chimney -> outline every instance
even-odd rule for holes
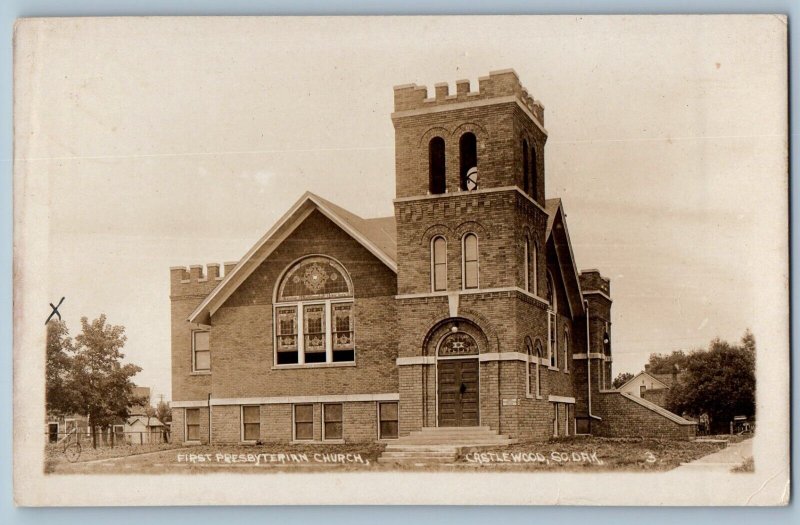
[[[650,368],[650,364],[645,364],[644,367],[644,371],[647,373],[649,373]]]

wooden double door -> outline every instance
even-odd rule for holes
[[[438,410],[438,426],[443,427],[479,426],[479,365],[477,357],[469,359],[453,359],[439,360],[437,364]]]

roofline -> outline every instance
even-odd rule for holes
[[[227,289],[235,279],[240,278],[240,284],[255,271],[258,264],[250,265],[247,270],[243,270],[260,249],[264,247],[306,204],[310,203],[324,215],[361,244],[397,274],[397,265],[396,261],[350,225],[312,193],[307,191],[298,200],[248,251],[237,264],[207,296],[187,318],[188,322],[200,322],[196,319],[207,309],[209,315],[213,315],[225,300],[231,295],[238,285],[226,295],[223,291]],[[314,208],[301,213],[287,232],[282,235],[284,239],[294,231],[310,214]],[[263,254],[259,263],[267,258],[281,242],[277,242],[267,253]]]
[[[650,378],[664,386],[664,388],[671,388],[667,385],[653,376],[653,375],[646,371],[642,371],[635,375],[635,376],[616,389],[620,390],[641,376],[646,375],[650,377]]]
[[[568,230],[565,213],[563,212],[562,201],[558,198],[558,204],[554,213],[553,226],[547,240],[552,236],[555,229],[555,221],[559,212],[562,214],[562,221],[564,233],[565,233],[573,272],[579,296],[582,299],[579,301],[580,307],[579,312],[582,312],[584,308],[583,301],[583,293],[580,284],[580,280]],[[560,258],[555,240],[554,241],[555,256],[559,261],[559,270],[562,281],[566,284],[563,267],[560,263]],[[567,301],[572,317],[575,317],[572,304],[568,295]]]

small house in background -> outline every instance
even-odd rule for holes
[[[624,384],[619,387],[618,390],[641,398],[656,404],[662,407],[666,407],[666,400],[668,391],[678,380],[680,373],[676,368],[671,374],[663,374],[650,373],[650,365],[645,365],[645,370],[641,372]]]
[[[47,414],[45,423],[48,443],[55,443],[59,442],[71,433],[80,433],[85,435],[89,434],[88,418],[86,416],[75,414],[65,416],[63,415],[58,416],[51,414]]]
[[[129,417],[124,421],[114,425],[115,442],[122,442],[133,445],[140,444],[161,443],[166,441],[165,426],[155,416],[151,401],[150,388],[137,386],[132,392],[138,401],[129,408]]]

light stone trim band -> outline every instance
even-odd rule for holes
[[[294,404],[309,403],[365,402],[378,401],[399,401],[399,393],[383,393],[379,394],[356,394],[334,395],[304,396],[269,397],[239,398],[223,398],[211,399],[211,406],[238,405]],[[177,401],[171,403],[171,407],[179,408],[207,407],[208,401]]]
[[[461,296],[488,293],[515,292],[520,293],[546,306],[550,304],[544,299],[519,287],[501,287],[499,288],[482,288],[456,291],[430,292],[411,294],[396,295],[395,299],[399,300],[408,299],[417,299],[441,297],[447,297],[449,302],[452,295],[456,295]]]
[[[508,95],[501,97],[496,97],[458,103],[453,103],[442,105],[433,105],[427,108],[410,109],[393,112],[391,115],[392,119],[437,113],[448,111],[508,103],[516,103],[519,108],[523,111],[546,136],[549,134],[536,116],[534,116],[530,109],[515,95]],[[437,99],[425,99],[432,102]]]
[[[588,356],[589,359],[601,359],[611,361],[611,357],[605,355],[601,353],[589,353]],[[580,353],[578,354],[573,354],[573,360],[587,360],[587,353]]]
[[[536,357],[529,360],[526,354],[519,352],[501,352],[499,353],[487,353],[477,355],[479,362],[508,361],[536,362]],[[415,356],[411,357],[401,357],[396,359],[396,364],[400,366],[407,365],[431,365],[436,364],[437,360],[436,356]],[[549,363],[546,358],[539,358],[539,364],[546,367]],[[465,355],[463,358],[468,359],[476,357],[476,356]],[[460,356],[453,356],[454,360],[460,358]]]
[[[613,302],[613,301],[610,296],[603,292],[598,290],[592,290],[588,291],[584,291],[583,294],[584,296],[589,295],[599,295],[603,297],[609,301],[609,302]]]
[[[548,401],[553,402],[572,404],[575,404],[575,398],[573,397],[559,396],[553,395],[549,395],[548,397]]]

